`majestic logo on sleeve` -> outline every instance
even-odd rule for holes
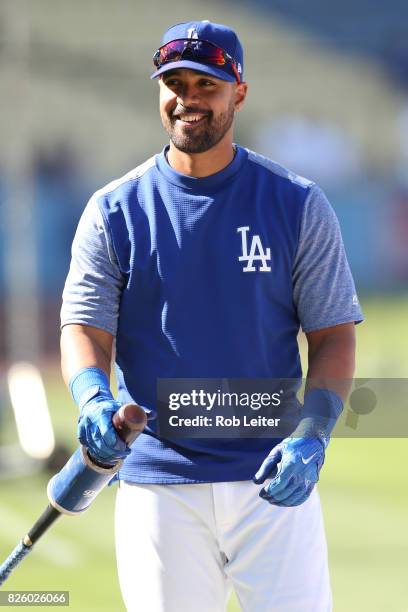
[[[253,272],[258,271],[263,272],[267,272],[271,271],[271,267],[267,265],[271,260],[270,248],[264,249],[259,235],[253,235],[251,239],[251,244],[248,254],[248,244],[247,233],[251,230],[249,226],[237,228],[237,232],[241,233],[242,245],[242,255],[239,256],[239,261],[245,261],[247,265],[243,267],[243,272]],[[259,263],[256,268],[255,262]]]

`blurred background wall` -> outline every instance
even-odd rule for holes
[[[171,3],[142,2],[135,0],[75,0],[68,3],[61,0],[2,0],[0,7],[0,282],[1,302],[0,325],[0,360],[18,352],[56,353],[58,340],[58,316],[64,279],[68,269],[71,241],[80,213],[93,191],[161,150],[167,139],[158,117],[157,84],[150,81],[151,56],[160,43],[161,34],[169,24],[199,17],[229,23],[240,33],[246,52],[246,77],[250,87],[248,102],[237,123],[236,141],[273,158],[297,172],[319,182],[328,195],[340,219],[349,258],[361,295],[405,293],[408,279],[408,6],[404,0],[376,3],[365,0],[309,0],[270,0],[200,2],[181,0]]]

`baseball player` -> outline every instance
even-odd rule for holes
[[[362,317],[335,214],[319,186],[232,141],[235,116],[242,109],[247,94],[242,46],[235,32],[227,26],[204,21],[177,24],[167,30],[153,60],[159,92],[161,120],[171,142],[160,153],[95,193],[84,210],[73,244],[71,265],[64,290],[62,313],[62,370],[79,410],[78,438],[102,462],[125,459],[119,474],[115,528],[119,581],[127,610],[153,612],[223,612],[232,585],[244,612],[326,612],[332,609],[325,536],[316,484],[335,422],[341,412],[346,391],[344,381],[353,377],[355,343],[354,326]],[[131,449],[119,439],[112,426],[112,416],[123,402],[134,401],[153,415],[158,409],[156,386],[160,379],[302,379],[297,337],[300,326],[308,339],[308,382],[296,432],[283,438],[265,437],[216,439],[189,437],[172,440],[160,436],[153,418]],[[114,344],[118,394],[115,400],[108,384]]]

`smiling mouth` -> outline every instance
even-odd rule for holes
[[[174,116],[175,120],[184,126],[189,126],[193,127],[198,125],[204,122],[208,118],[208,114],[196,113],[183,113],[178,115]]]

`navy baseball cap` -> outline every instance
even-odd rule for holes
[[[243,48],[235,32],[227,26],[206,20],[175,24],[164,33],[161,46],[156,53],[153,60],[157,69],[150,77],[153,79],[168,71],[181,68],[187,68],[209,74],[226,81],[234,82],[243,80]]]

